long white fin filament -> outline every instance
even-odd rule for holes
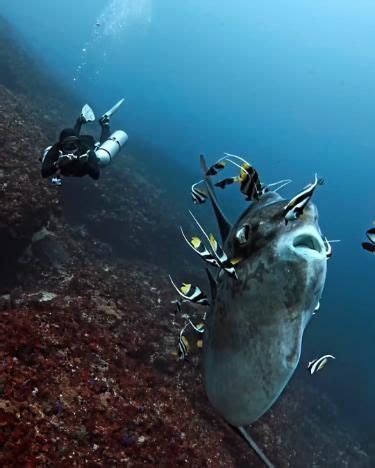
[[[248,164],[248,161],[247,161],[243,158],[237,155],[236,155],[229,153],[224,153],[225,157],[220,159],[221,162],[223,159],[227,159],[227,157],[229,157],[237,159],[242,162],[246,164]]]
[[[248,433],[242,426],[238,426],[237,428],[238,430],[246,441],[255,452],[265,465],[269,468],[275,468],[275,465],[273,465],[260,448]]]
[[[287,179],[285,180],[281,180],[270,184],[266,184],[267,189],[268,188],[272,187],[276,185],[281,185],[272,191],[277,192],[283,188],[291,183],[292,181],[291,179]]]

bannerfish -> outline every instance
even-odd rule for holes
[[[204,322],[198,322],[195,325],[189,317],[188,320],[184,326],[179,333],[179,337],[177,345],[177,351],[178,355],[181,360],[185,360],[188,356],[190,352],[199,349],[203,348],[203,341],[201,338],[197,339],[197,334],[199,335],[204,333]]]
[[[303,333],[319,303],[325,283],[327,262],[326,248],[318,223],[318,210],[310,200],[315,188],[319,183],[318,179],[302,193],[287,202],[276,191],[268,190],[252,202],[233,226],[227,220],[217,200],[212,182],[208,176],[205,159],[201,155],[201,164],[206,183],[207,192],[217,219],[224,250],[229,258],[242,259],[235,266],[236,278],[219,270],[214,279],[209,276],[211,287],[211,303],[205,322],[203,363],[205,387],[209,401],[221,416],[238,430],[267,466],[273,466],[243,426],[257,421],[276,401],[294,373],[300,358]],[[286,216],[293,211],[296,216],[290,216],[286,225]]]
[[[315,174],[315,178],[314,182],[306,186],[301,192],[291,199],[288,203],[284,208],[284,212],[285,222],[287,225],[288,221],[296,219],[301,216],[305,208],[309,202],[315,190],[318,185],[323,185],[324,181],[322,178],[318,179],[317,174]]]
[[[207,194],[202,190],[196,187],[204,181],[200,181],[195,183],[191,186],[191,193],[192,199],[194,204],[202,204],[206,201],[207,197]]]
[[[183,230],[181,226],[180,227],[181,232],[183,236],[183,237],[189,246],[204,260],[209,264],[219,268],[219,265],[216,259],[213,255],[207,248],[199,237],[196,236],[192,237],[190,241],[188,239]]]
[[[189,353],[190,349],[189,341],[188,340],[184,334],[185,329],[186,325],[185,326],[181,331],[179,335],[178,346],[178,352],[180,359],[186,359]]]
[[[335,359],[335,357],[331,355],[325,355],[321,357],[313,360],[308,363],[308,369],[310,370],[310,374],[312,375],[316,372],[321,370],[326,364],[329,358],[330,359]]]
[[[375,228],[370,228],[372,229],[369,229],[366,233],[367,236],[370,241],[371,242],[375,244]]]
[[[208,235],[196,218],[191,211],[190,214],[201,231],[206,239],[208,240],[211,249],[215,258],[218,267],[230,275],[236,278],[236,274],[235,271],[234,266],[240,259],[229,259],[225,252],[224,252],[222,248],[218,243],[214,235],[212,234]]]
[[[240,156],[234,155],[229,153],[225,153],[225,157],[219,160],[206,171],[206,176],[211,176],[215,175],[220,171],[212,170],[220,165],[220,170],[222,170],[228,162],[240,169],[240,174],[237,176],[226,178],[216,183],[215,186],[219,187],[223,189],[234,183],[240,183],[240,191],[245,195],[247,200],[257,199],[264,192],[265,188],[261,183],[257,172],[253,167],[253,166]],[[232,159],[238,160],[238,163]]]
[[[205,171],[205,176],[214,176],[218,174],[218,172],[219,172],[224,169],[226,165],[226,161],[225,158],[222,158],[217,161]]]
[[[207,248],[199,237],[195,236],[189,241],[181,226],[180,227],[181,232],[185,240],[192,249],[209,264],[223,270],[231,276],[236,277],[234,266],[240,259],[229,259],[217,241],[213,234],[208,235],[201,225],[192,213],[190,211],[190,214],[208,242],[211,250]]]
[[[366,233],[367,237],[370,242],[364,242],[362,243],[362,247],[366,250],[372,253],[375,253],[375,228],[370,228]]]
[[[202,322],[200,322],[196,324],[193,323],[190,318],[188,319],[189,323],[194,330],[198,333],[204,333],[204,323]]]
[[[208,300],[207,297],[198,286],[194,286],[189,283],[183,283],[181,287],[177,287],[171,277],[169,277],[172,284],[175,289],[181,297],[185,300],[190,301],[194,303],[206,306],[210,304]]]

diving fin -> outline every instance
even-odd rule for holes
[[[95,115],[91,107],[87,104],[85,104],[82,109],[81,112],[81,117],[84,121],[86,123],[95,121]]]
[[[242,426],[238,426],[237,428],[241,435],[255,452],[257,455],[262,461],[266,467],[271,468],[275,468],[275,467],[256,443],[248,433]]]
[[[229,234],[232,227],[230,223],[222,211],[217,200],[213,185],[209,178],[206,174],[208,169],[205,160],[204,155],[200,155],[201,166],[204,176],[206,184],[208,194],[212,204],[216,216],[222,240],[223,244],[224,243]]]
[[[105,112],[101,118],[101,119],[105,120],[109,120],[112,115],[118,110],[125,100],[126,99],[122,98],[110,109],[106,112]]]

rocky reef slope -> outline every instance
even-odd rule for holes
[[[186,203],[174,204],[169,194],[176,193],[176,186],[160,183],[162,176],[155,173],[150,177],[148,160],[144,155],[129,155],[106,173],[98,183],[83,179],[69,181],[60,189],[39,178],[39,149],[48,143],[66,117],[71,119],[74,99],[67,97],[57,116],[51,112],[52,103],[61,103],[62,90],[49,84],[49,102],[37,95],[45,76],[16,42],[3,22],[0,37],[0,212],[0,467],[145,466],[234,467],[259,466],[259,461],[243,442],[211,409],[204,394],[198,354],[183,362],[175,358],[176,340],[184,319],[175,314],[170,301],[175,298],[166,278],[169,268],[180,275],[197,273],[190,264],[189,253],[182,242],[174,242],[179,222],[185,218]],[[359,467],[372,466],[369,458],[349,431],[343,426],[332,402],[315,391],[312,383],[296,377],[274,409],[249,430],[277,467]]]

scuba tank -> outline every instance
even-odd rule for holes
[[[120,151],[127,141],[129,136],[123,130],[118,130],[113,132],[109,138],[99,146],[95,149],[95,153],[99,161],[99,166],[103,167],[107,166],[111,162],[113,158],[117,156]]]

